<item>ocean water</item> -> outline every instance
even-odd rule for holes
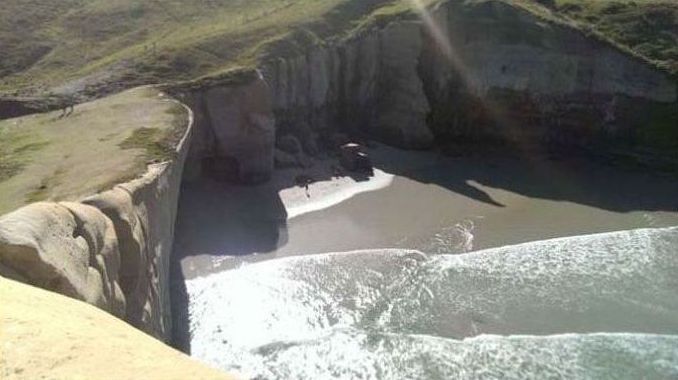
[[[254,379],[449,379],[557,378],[578,379],[678,379],[678,228],[656,228],[553,239],[456,255],[406,250],[372,250],[292,257],[251,264],[187,281],[192,356],[214,366]],[[464,225],[450,229],[452,236],[469,236],[472,226]]]

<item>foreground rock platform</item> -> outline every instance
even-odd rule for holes
[[[0,315],[0,378],[5,379],[138,379],[232,379],[228,375],[204,366],[109,314],[91,305],[20,283],[0,278],[0,297],[2,304]]]

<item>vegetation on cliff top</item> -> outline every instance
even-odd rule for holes
[[[361,27],[408,13],[416,1],[426,6],[439,0],[116,0],[5,0],[0,11],[0,91],[7,93],[22,89],[24,93],[88,93],[94,95],[141,84],[193,79],[216,74],[238,67],[252,67],[261,57],[292,52],[306,45],[344,36]],[[598,33],[672,70],[678,70],[678,3],[667,0],[502,0]]]
[[[639,55],[650,59],[674,73],[678,73],[678,2],[669,0],[556,0],[553,9],[559,14],[576,22],[579,27],[592,29],[616,43],[629,49]]]
[[[142,87],[92,102],[76,106],[72,114],[62,117],[62,110],[53,112],[0,121],[0,210],[0,215],[27,203],[44,200],[74,200],[110,188],[115,184],[131,179],[145,172],[148,161],[162,160],[170,158],[187,125],[187,112],[184,107],[161,96],[156,88]]]

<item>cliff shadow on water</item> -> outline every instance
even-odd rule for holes
[[[307,176],[314,181],[330,181],[334,174],[329,170],[321,170],[317,167],[324,166],[318,163],[315,170],[297,169],[277,170],[270,181],[260,184],[248,185],[238,184],[206,176],[182,182],[172,260],[172,294],[174,325],[174,347],[190,353],[190,327],[188,323],[188,301],[186,289],[186,280],[206,273],[226,269],[220,265],[230,257],[258,255],[266,255],[276,251],[288,243],[288,214],[281,198],[280,190],[300,185],[296,179]],[[346,174],[356,183],[368,180],[369,176],[357,173]]]
[[[286,242],[287,216],[284,206],[275,188],[269,185],[249,186],[234,185],[209,178],[202,178],[196,181],[184,182],[182,186],[172,261],[172,282],[174,326],[174,346],[186,352],[190,352],[190,341],[188,321],[188,300],[185,286],[186,274],[191,268],[182,268],[182,260],[188,256],[204,255],[211,265],[212,258],[224,255],[235,256],[270,252]]]

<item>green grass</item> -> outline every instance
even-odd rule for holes
[[[49,143],[41,140],[41,136],[29,133],[18,128],[5,127],[4,129],[0,129],[0,137],[3,141],[0,145],[0,183],[9,179],[20,173],[30,159],[31,153],[39,151]]]
[[[142,127],[137,129],[127,138],[117,145],[123,149],[145,149],[147,156],[158,156],[160,157],[168,155],[172,149],[161,143],[162,137],[162,131],[157,128],[152,128]]]
[[[0,91],[26,94],[47,92],[59,85],[58,91],[88,92],[92,95],[106,91],[112,82],[123,88],[141,84],[193,80],[197,78],[213,76],[238,68],[250,68],[266,57],[294,54],[309,45],[343,37],[372,24],[382,24],[408,13],[412,3],[406,0],[75,0],[4,0],[0,12],[0,45],[2,52],[0,63]],[[671,70],[678,70],[678,52],[676,46],[678,2],[670,0],[554,0],[556,5],[550,10],[537,4],[537,0],[505,0],[548,18],[561,20],[597,33]],[[93,88],[84,89],[75,81],[87,76]],[[437,0],[421,0],[427,5]]]
[[[674,73],[678,73],[678,2],[671,0],[557,0],[555,9],[558,13],[576,21],[581,25],[588,25],[593,29],[617,43],[630,49],[640,55],[651,59]]]
[[[147,160],[154,161],[167,161],[174,158],[176,154],[176,141],[174,141],[175,133],[171,130],[163,130],[156,128],[141,127],[133,131],[131,135],[117,145],[123,149],[139,149],[145,151],[144,156]]]
[[[66,171],[62,168],[58,168],[55,172],[48,176],[43,178],[40,183],[37,187],[30,191],[25,200],[30,203],[38,202],[47,200],[49,198],[51,190],[62,182],[62,176]]]
[[[170,107],[164,113],[170,117],[168,121],[169,127],[157,128],[141,127],[133,131],[131,135],[117,145],[123,150],[133,149],[144,150],[144,156],[147,161],[168,161],[176,157],[176,148],[185,132],[185,129],[188,124],[188,114],[183,107]]]
[[[678,79],[678,3],[674,0],[500,0],[524,9],[547,21],[563,24],[581,30],[590,37],[612,44],[626,53],[643,59]]]
[[[158,0],[150,1],[128,0],[5,0],[0,8],[0,44],[7,59],[3,59],[0,68],[0,89],[11,91],[19,88],[39,90],[97,73],[104,80],[136,84],[193,79],[222,72],[239,67],[251,67],[268,44],[290,35],[306,34],[319,41],[340,34],[358,24],[376,8],[393,0]]]
[[[188,113],[184,107],[160,94],[159,90],[148,86],[127,91],[95,101],[78,105],[70,116],[61,118],[61,111],[57,111],[0,121],[0,215],[27,203],[43,200],[77,200],[139,176],[146,171],[148,163],[168,160],[173,157],[175,149],[187,126]]]

